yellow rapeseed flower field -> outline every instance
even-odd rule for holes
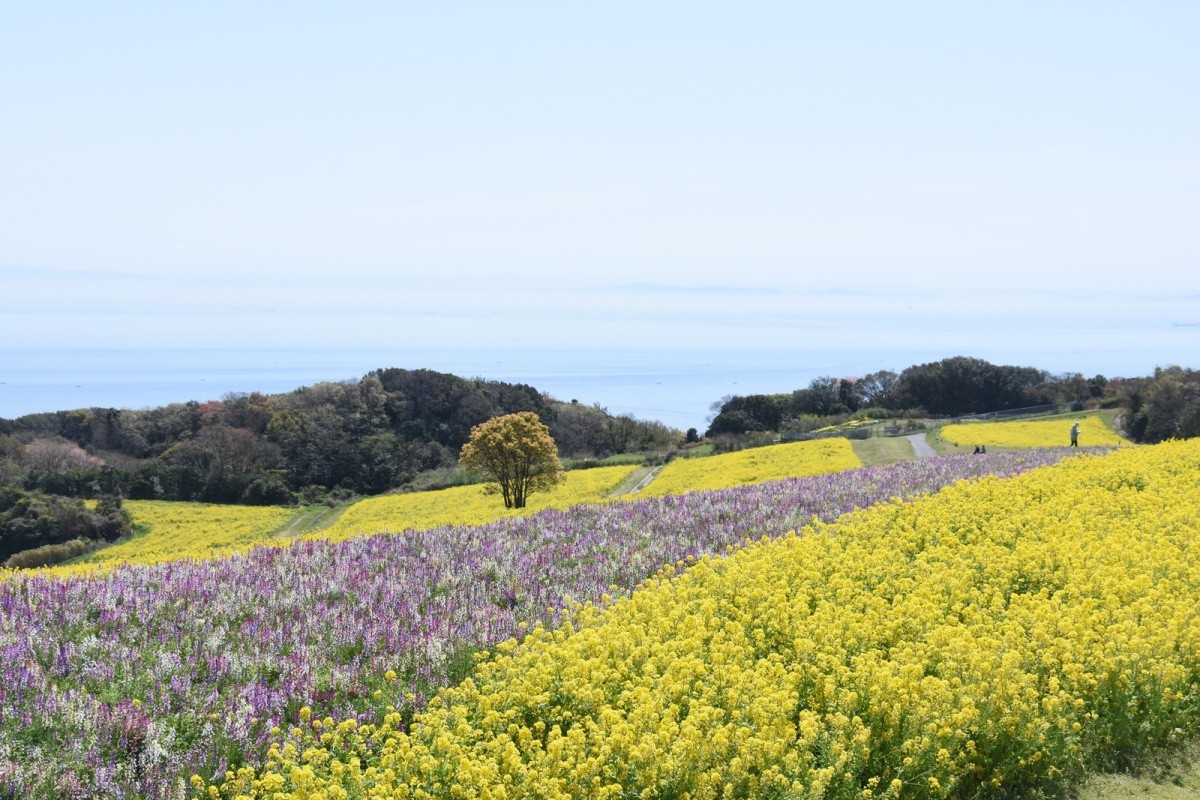
[[[182,559],[204,559],[228,555],[261,545],[282,545],[288,543],[271,537],[298,512],[293,508],[154,501],[125,501],[134,523],[150,527],[148,532],[94,552],[71,565],[41,568],[38,573],[61,576],[80,575],[103,571],[124,563],[153,563]],[[568,472],[566,481],[550,493],[534,494],[525,510],[506,510],[498,496],[485,494],[483,486],[458,487],[446,490],[369,498],[351,506],[332,527],[309,535],[339,539],[388,530],[419,529],[458,524],[482,524],[502,517],[534,512],[548,507],[563,508],[582,503],[600,502],[636,467],[620,466]],[[0,569],[0,581],[16,572]]]
[[[1084,456],[1013,478],[964,482],[914,501],[885,503],[775,541],[748,543],[728,556],[668,567],[634,593],[604,607],[580,606],[557,631],[536,627],[520,645],[509,641],[481,661],[473,678],[440,694],[406,731],[395,712],[377,726],[326,719],[279,731],[261,768],[229,772],[213,786],[194,778],[195,796],[215,798],[715,798],[918,798],[1062,796],[1086,768],[1110,766],[1200,732],[1200,440]]]
[[[487,493],[483,485],[455,487],[443,490],[391,495],[369,498],[352,505],[330,528],[314,533],[312,537],[339,539],[385,531],[418,530],[448,525],[465,525],[482,524],[506,517],[524,515],[548,508],[564,508],[585,503],[601,502],[637,467],[631,465],[567,471],[565,480],[551,491],[532,494],[525,509],[506,509],[499,495]]]
[[[650,497],[681,494],[689,491],[715,489],[758,483],[790,477],[800,477],[830,472],[836,472],[863,466],[847,438],[836,437],[761,447],[707,457],[693,458],[677,458],[668,464],[641,493]]]
[[[1096,415],[1082,416],[1069,418],[959,423],[946,425],[940,429],[940,434],[946,441],[963,446],[1009,447],[1018,448],[1053,447],[1064,447],[1070,445],[1070,428],[1077,419],[1080,423],[1079,442],[1081,446],[1106,445],[1124,445],[1129,443],[1118,435]]]
[[[150,563],[189,558],[212,558],[244,550],[255,545],[270,542],[272,533],[283,525],[296,513],[295,509],[273,506],[259,507],[182,502],[133,500],[123,503],[135,525],[148,525],[149,531],[87,555],[76,565],[46,568],[38,572],[56,575],[84,574],[126,563]]]

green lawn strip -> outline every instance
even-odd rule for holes
[[[1118,427],[1117,419],[1121,412],[1121,409],[1105,409],[1101,410],[1089,411],[1085,413],[1092,415],[1097,416],[1104,421],[1107,426],[1119,435],[1125,438],[1126,434]]]
[[[962,452],[969,452],[958,445],[948,441],[942,437],[940,425],[939,427],[931,427],[926,433],[926,442],[940,455],[956,454]]]
[[[1127,800],[1131,798],[1143,798],[1147,800],[1188,800],[1200,797],[1200,744],[1190,747],[1163,764],[1154,764],[1140,776],[1124,775],[1092,774],[1079,789],[1078,800]]]
[[[851,439],[851,445],[855,453],[865,466],[879,466],[891,464],[903,460],[914,458],[915,454],[911,443],[903,436],[895,437],[872,437],[868,439]]]
[[[563,457],[561,461],[564,470],[572,470],[594,468],[598,467],[619,466],[642,464],[647,458],[647,453],[620,453],[600,459],[577,458]]]
[[[644,479],[659,468],[647,466],[642,466],[635,469],[623,480],[614,489],[609,492],[608,496],[612,497],[625,495],[633,493]]]
[[[297,511],[283,526],[272,532],[270,538],[290,538],[326,529],[332,525],[354,502],[350,501],[333,506],[319,504],[300,507]]]

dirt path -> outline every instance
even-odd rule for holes
[[[936,451],[927,443],[924,432],[910,435],[905,437],[912,445],[914,453],[917,457],[924,458],[933,457],[937,455]]]

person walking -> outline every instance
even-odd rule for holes
[[[1077,419],[1073,424],[1070,430],[1070,447],[1078,447],[1078,436],[1080,423]]]

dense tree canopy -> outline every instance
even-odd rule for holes
[[[496,416],[521,412],[535,413],[562,444],[562,455],[592,458],[634,450],[668,449],[683,435],[659,423],[612,415],[600,407],[554,401],[531,386],[460,377],[435,371],[388,368],[374,371],[357,380],[320,383],[283,394],[239,394],[205,402],[178,403],[151,409],[81,409],[29,415],[15,420],[0,420],[0,485],[16,483],[55,494],[85,496],[119,492],[127,498],[189,500],[232,503],[275,504],[350,494],[376,494],[407,484],[423,471],[453,468],[472,428]]]
[[[707,435],[740,434],[787,429],[806,430],[805,418],[826,419],[863,411],[896,413],[901,412],[941,417],[994,412],[1054,403],[1083,403],[1096,400],[1113,391],[1111,382],[1101,374],[1088,379],[1077,373],[1054,376],[1036,368],[994,365],[981,359],[958,356],[907,368],[901,373],[884,370],[856,378],[824,376],[812,380],[808,386],[788,394],[729,396],[714,406],[714,414]]]
[[[26,491],[14,486],[0,486],[0,563],[15,554],[32,549],[76,540],[111,541],[131,531],[130,519],[117,498],[105,498],[93,509],[86,508],[81,500],[50,495],[35,491]]]
[[[1127,415],[1126,430],[1136,442],[1155,443],[1174,438],[1188,438],[1200,436],[1200,371],[1172,366],[1157,369],[1153,377],[1129,381],[1124,388],[1123,406]]]
[[[907,368],[900,374],[896,391],[899,396],[897,400],[907,406],[921,408],[930,414],[953,416],[1021,408],[1045,403],[1048,399],[1037,391],[1049,378],[1046,372],[1029,367],[997,366],[981,359],[960,356]]]

